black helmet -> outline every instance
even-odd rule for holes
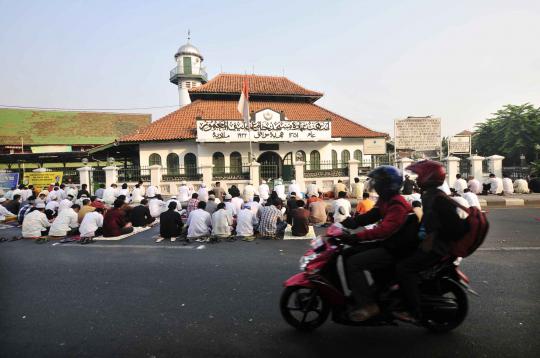
[[[383,165],[378,167],[370,172],[367,176],[371,179],[370,182],[371,185],[379,195],[384,199],[386,199],[398,193],[401,188],[403,181],[403,177],[401,171],[395,167],[387,165]]]

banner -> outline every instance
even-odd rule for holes
[[[38,188],[41,188],[56,183],[61,183],[63,176],[63,172],[29,172],[24,174],[23,183],[27,185],[33,185]]]
[[[0,188],[3,189],[10,189],[18,186],[19,178],[19,174],[18,172],[16,173],[0,173]]]
[[[245,123],[246,122],[235,120],[197,120],[197,142],[247,142],[251,139],[253,142],[297,141],[331,141],[331,122],[327,120],[321,121],[276,121]]]

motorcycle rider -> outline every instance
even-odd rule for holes
[[[450,246],[452,241],[463,236],[467,228],[466,222],[461,220],[451,199],[442,191],[438,187],[442,185],[446,177],[446,172],[443,165],[435,161],[425,160],[413,164],[405,169],[418,175],[417,183],[423,191],[421,197],[423,209],[423,215],[421,220],[419,234],[421,241],[420,247],[416,250],[414,254],[400,261],[396,268],[398,281],[407,306],[407,311],[395,312],[396,316],[402,320],[417,321],[421,319],[420,296],[418,284],[418,273],[440,262],[444,257],[449,255]]]
[[[380,197],[374,208],[364,214],[348,220],[343,223],[345,227],[352,228],[380,222],[373,228],[364,230],[350,236],[344,236],[343,241],[348,244],[355,246],[361,241],[376,241],[372,243],[359,245],[348,250],[353,255],[346,257],[346,268],[352,293],[356,303],[355,308],[350,311],[349,318],[354,321],[364,321],[379,314],[380,310],[375,300],[372,290],[365,275],[364,270],[373,270],[385,268],[394,264],[399,257],[413,252],[417,245],[415,233],[413,244],[408,243],[406,239],[395,235],[405,224],[409,215],[408,214],[413,212],[411,205],[399,193],[403,180],[402,174],[396,167],[383,165],[369,173],[370,183]]]

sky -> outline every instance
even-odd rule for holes
[[[72,108],[117,109],[168,106],[149,110],[126,110],[122,112],[151,113],[154,120],[174,110],[178,103],[178,91],[168,80],[176,50],[185,43],[187,30],[191,29],[192,43],[202,52],[210,78],[220,73],[251,73],[269,75],[283,75],[307,88],[323,92],[325,96],[316,103],[372,129],[392,134],[394,119],[430,115],[442,118],[443,136],[452,135],[488,118],[505,104],[540,103],[540,1],[408,1],[259,1],[255,0],[235,1],[75,1],[10,1],[0,0],[0,105]]]

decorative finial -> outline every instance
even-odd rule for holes
[[[187,38],[188,42],[189,42],[191,38],[190,35],[190,29],[188,29],[188,34]]]

